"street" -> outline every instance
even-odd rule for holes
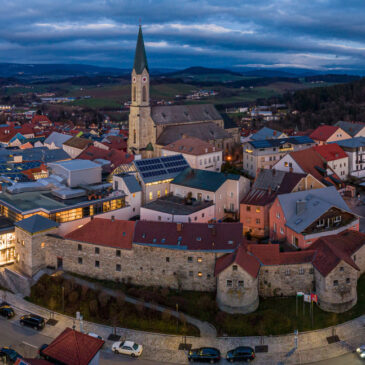
[[[25,327],[20,326],[17,319],[10,320],[6,320],[1,317],[0,320],[0,347],[5,346],[10,346],[25,356],[36,356],[37,350],[43,343],[50,343],[52,339],[35,330]],[[135,363],[139,365],[158,365],[162,362],[151,361],[142,359],[135,359],[113,354],[110,349],[101,350],[101,359],[100,363],[103,365],[124,364],[131,364]],[[351,353],[337,358],[310,364],[311,365],[364,365],[365,361],[361,361],[355,353]],[[226,361],[222,359],[221,363],[226,363]],[[177,365],[179,364],[168,363],[171,365]]]

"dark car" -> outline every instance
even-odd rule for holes
[[[9,319],[13,317],[14,317],[15,313],[13,309],[13,308],[8,305],[4,305],[0,306],[0,315]]]
[[[0,349],[0,360],[5,361],[3,362],[8,363],[12,364],[15,363],[18,358],[23,358],[21,355],[14,350],[8,347],[4,347]]]
[[[189,361],[204,362],[214,363],[220,361],[220,352],[218,349],[214,348],[206,347],[202,347],[204,348],[193,349],[189,351],[188,355],[188,359]]]
[[[42,344],[38,350],[38,353],[41,358],[48,360],[48,356],[43,353],[43,352],[48,346],[48,344],[43,344],[43,346]]]
[[[23,326],[28,326],[33,328],[39,330],[43,329],[45,326],[45,321],[43,317],[37,315],[31,314],[27,315],[25,315],[20,318],[20,324]]]
[[[248,362],[254,360],[255,356],[255,353],[253,348],[244,346],[241,346],[227,352],[226,360],[231,362],[240,361],[246,361]]]

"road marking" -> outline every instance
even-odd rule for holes
[[[38,347],[34,345],[28,343],[24,341],[22,343],[28,346],[38,349]]]

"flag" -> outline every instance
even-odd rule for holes
[[[311,300],[312,302],[316,302],[317,303],[318,302],[318,298],[316,294],[311,293]]]
[[[297,292],[297,296],[302,296],[305,294],[302,292]]]
[[[311,300],[311,296],[308,294],[304,294],[304,300],[305,302],[309,302],[310,304]]]

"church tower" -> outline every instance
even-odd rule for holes
[[[131,76],[131,104],[129,118],[129,127],[128,150],[136,154],[141,154],[145,157],[150,154],[156,139],[153,122],[151,116],[150,97],[149,72],[142,31],[142,27],[140,25],[135,54],[133,70]]]

